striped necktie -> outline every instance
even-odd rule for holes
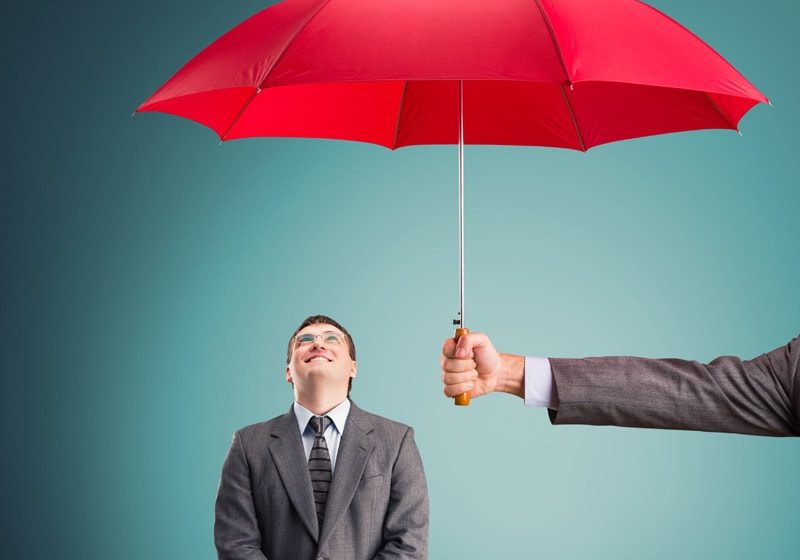
[[[314,416],[309,420],[309,424],[315,433],[315,438],[308,463],[319,527],[322,526],[332,475],[331,461],[326,441],[323,434],[332,421],[329,417]]]

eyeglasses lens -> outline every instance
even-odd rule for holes
[[[342,344],[342,337],[337,333],[330,331],[324,333],[320,334],[305,333],[296,337],[296,343],[298,346],[312,343],[319,337],[326,343],[337,344]]]

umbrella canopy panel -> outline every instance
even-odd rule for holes
[[[612,141],[669,132],[711,128],[736,129],[741,118],[754,104],[768,101],[739,72],[699,38],[659,11],[636,0],[371,0],[285,0],[250,17],[199,53],[137,110],[169,113],[192,119],[215,130],[222,140],[259,136],[317,137],[364,141],[392,148],[421,144],[457,144],[459,82],[464,81],[464,143],[551,146],[583,150]]]

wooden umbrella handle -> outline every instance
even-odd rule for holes
[[[454,397],[454,404],[457,406],[469,406],[470,402],[470,396],[468,392],[463,393],[459,394]],[[469,330],[466,328],[459,328],[455,330],[454,341],[457,343],[460,337],[469,333]]]

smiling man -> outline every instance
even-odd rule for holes
[[[424,472],[411,427],[362,411],[348,397],[357,370],[355,346],[347,330],[331,318],[317,314],[305,319],[290,338],[287,353],[286,379],[293,387],[295,400],[288,413],[237,431],[223,466],[216,504],[215,542],[220,560],[344,560],[427,559],[428,523],[428,499]]]

